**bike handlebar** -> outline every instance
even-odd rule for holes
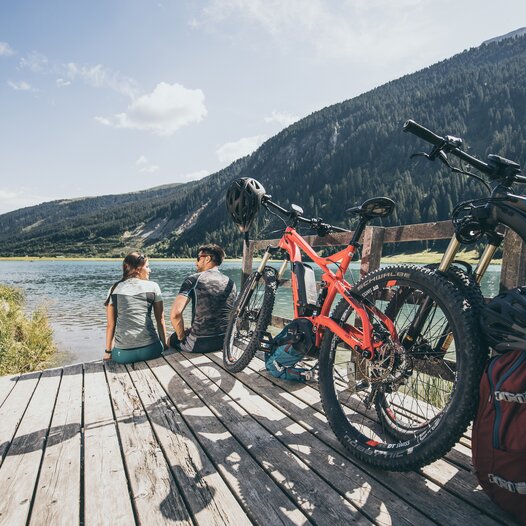
[[[403,132],[408,132],[432,144],[437,148],[445,150],[455,156],[469,164],[481,172],[491,176],[495,174],[495,170],[486,163],[466,153],[457,146],[459,139],[447,137],[440,137],[428,129],[412,120],[407,120],[403,127]],[[518,180],[522,176],[516,176]]]
[[[510,176],[507,172],[504,178],[498,166],[486,163],[468,154],[458,147],[463,143],[460,139],[448,136],[444,137],[440,137],[428,129],[412,120],[407,120],[403,127],[403,131],[411,133],[420,138],[432,144],[437,151],[443,150],[451,154],[464,161],[475,168],[479,171],[487,175],[492,179],[503,179]],[[526,184],[526,176],[520,175],[520,167],[516,164],[512,169],[517,171],[511,173],[511,180],[518,183]],[[501,161],[505,161],[509,164],[515,164],[502,159]]]
[[[428,129],[421,125],[410,119],[405,122],[403,127],[403,131],[411,133],[424,140],[436,146],[441,146],[445,144],[445,140]]]
[[[262,204],[273,208],[284,216],[289,217],[303,224],[307,224],[322,234],[333,232],[349,232],[349,230],[328,224],[323,222],[321,218],[313,218],[309,219],[302,216],[293,211],[287,210],[279,205],[271,201],[269,195],[265,195],[262,201]]]

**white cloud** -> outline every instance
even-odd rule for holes
[[[50,66],[48,58],[44,55],[36,52],[32,52],[25,57],[20,58],[19,67],[31,70],[33,72],[38,73],[45,72],[49,70]]]
[[[277,123],[284,126],[287,126],[299,120],[299,117],[288,113],[280,112],[273,110],[269,116],[264,117],[265,122],[270,123]]]
[[[99,116],[95,116],[94,119],[97,122],[106,126],[111,126],[113,125],[111,120],[104,117]]]
[[[216,153],[220,162],[225,163],[230,163],[255,151],[267,138],[261,135],[256,135],[258,136],[246,137],[234,142],[226,143],[216,150]]]
[[[294,40],[305,49],[313,48],[319,58],[349,58],[365,61],[375,59],[386,59],[403,50],[406,54],[414,53],[415,27],[408,13],[414,17],[416,11],[424,9],[429,0],[400,0],[396,2],[389,0],[349,0],[342,2],[327,2],[323,0],[210,0],[203,9],[200,24],[211,27],[216,27],[222,23],[233,21],[239,29],[247,26],[247,22],[259,27],[272,36],[282,48],[289,48]],[[425,33],[419,32],[419,38],[426,37]],[[232,26],[228,25],[228,31],[232,33]]]
[[[97,88],[107,88],[127,96],[132,99],[136,97],[138,93],[138,87],[136,81],[133,79],[122,75],[120,72],[111,70],[99,64],[92,66],[83,66],[72,62],[61,66],[64,70],[64,76],[71,81],[80,79]]]
[[[51,74],[57,75],[56,83],[58,87],[65,87],[71,85],[72,82],[80,80],[96,88],[107,88],[133,99],[139,94],[139,89],[137,83],[134,79],[123,75],[118,71],[112,70],[100,64],[94,65],[82,65],[74,62],[64,63],[57,61],[51,61],[43,54],[36,52],[32,52],[19,60],[19,69],[28,69],[34,73]]]
[[[141,173],[153,173],[159,170],[159,166],[151,163],[148,160],[148,159],[143,155],[139,157],[135,163]]]
[[[0,42],[0,56],[11,56],[15,54],[16,53],[14,49],[6,42]]]
[[[124,113],[117,114],[110,118],[106,117],[96,117],[97,121],[105,125],[109,125],[119,128],[126,128],[149,131],[161,135],[171,135],[184,126],[202,121],[207,114],[207,110],[204,103],[204,93],[199,89],[188,89],[179,84],[169,84],[161,81],[151,93],[143,95],[133,101]]]
[[[37,90],[30,85],[30,84],[25,81],[13,81],[9,80],[7,83],[10,87],[16,91],[35,91]]]

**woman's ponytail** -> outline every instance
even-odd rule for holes
[[[145,264],[147,258],[142,253],[136,252],[132,252],[125,257],[123,261],[123,274],[122,279],[116,282],[112,287],[104,304],[106,306],[109,304],[110,298],[118,284],[122,283],[128,279],[136,277],[139,275],[142,268]]]

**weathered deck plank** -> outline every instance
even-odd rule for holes
[[[31,517],[31,525],[45,525],[66,524],[72,526],[79,523],[80,519],[81,439],[82,404],[82,365],[77,365],[64,369],[46,445],[43,461],[34,501]]]
[[[5,455],[10,445],[17,428],[21,420],[40,378],[40,373],[34,373],[29,375],[25,375],[18,381],[5,402],[0,408],[0,465],[2,465]]]
[[[187,357],[174,355],[169,358],[177,371],[185,374],[185,378],[191,386],[199,382],[208,405],[218,414],[225,425],[253,455],[263,469],[269,473],[272,477],[295,502],[305,512],[316,522],[324,521],[333,524],[371,524],[370,520],[361,513],[358,509],[336,492],[295,454],[285,448],[278,446],[275,437],[256,421],[236,400],[236,387],[240,383],[232,376],[227,383],[228,394],[233,392],[232,398],[214,382],[210,381]]]
[[[0,505],[0,525],[45,524],[128,525],[174,523],[202,525],[234,525],[373,524],[381,525],[476,524],[481,526],[512,525],[517,524],[484,496],[470,470],[469,432],[450,454],[415,473],[386,473],[366,466],[348,456],[327,425],[316,386],[284,382],[268,376],[260,359],[256,358],[248,368],[234,376],[224,370],[220,353],[205,355],[170,354],[150,362],[126,366],[96,362],[10,379],[0,378],[0,448],[4,460],[0,467],[0,482],[4,497]]]
[[[302,525],[309,522],[306,517],[278,487],[267,473],[263,471],[248,452],[228,430],[216,415],[190,387],[188,383],[173,370],[163,359],[150,362],[152,370],[189,426],[190,426],[199,442],[242,505],[250,519],[256,524],[287,525]],[[169,362],[172,363],[172,357],[167,357]]]
[[[127,370],[123,365],[112,364],[106,367],[113,405],[121,439],[121,446],[127,470],[131,493],[137,513],[138,522],[144,524],[150,522],[154,524],[192,524],[189,513],[166,463],[161,449],[158,445],[145,412]]]
[[[129,370],[142,402],[147,411],[148,417],[179,486],[185,495],[185,499],[196,522],[205,526],[220,525],[242,526],[251,524],[243,510],[203,450],[196,441],[191,431],[146,364],[142,363]]]
[[[44,371],[26,410],[3,462],[0,472],[0,485],[2,489],[3,497],[0,503],[0,519],[2,523],[11,525],[25,524],[28,519],[33,496],[41,462],[45,442],[52,415],[61,378],[61,370]]]
[[[451,464],[442,459],[437,461],[442,468],[443,476],[438,476],[435,466],[436,462],[423,468],[420,475],[416,473],[388,473],[361,466],[381,484],[386,484],[392,493],[441,523],[447,524],[451,516],[458,516],[464,520],[482,522],[489,520],[488,524],[495,520],[501,521],[504,513],[489,500],[477,486],[476,478],[468,471]],[[265,373],[263,361],[255,357],[248,369],[238,375],[247,374],[252,378],[246,381],[261,396],[278,404],[280,408],[292,417],[299,413],[296,418],[299,423],[323,438],[324,442],[345,454],[341,446],[331,431],[323,414],[318,391],[310,386],[281,381]],[[441,491],[440,480],[460,499],[452,499],[448,492]],[[465,453],[462,464],[467,465],[470,461],[470,453]],[[216,356],[210,355],[215,361],[219,361]],[[252,373],[259,375],[260,381]],[[297,405],[303,409],[300,413]],[[475,505],[478,510],[471,510]],[[486,514],[492,516],[488,520]]]
[[[269,388],[269,382],[249,371],[248,373],[240,372],[237,376],[243,383],[238,380],[228,394],[234,399],[263,426],[325,480],[333,485],[337,491],[365,514],[370,520],[383,524],[416,524],[423,525],[435,523],[416,510],[407,507],[406,502],[396,498],[387,488],[377,484],[375,480],[334,450],[328,447],[317,437],[299,424],[269,400],[257,394],[262,389],[268,392],[269,398],[278,395],[278,388]],[[222,371],[217,363],[218,357],[213,355],[192,357],[191,361],[209,378],[214,382],[222,378]],[[298,414],[302,411],[301,402],[296,407]]]
[[[0,376],[0,407],[9,395],[16,384],[16,383],[20,375],[15,375],[11,376]]]
[[[84,375],[84,487],[84,522],[87,526],[104,524],[110,516],[112,524],[127,526],[135,524],[135,519],[131,501],[128,497],[129,493],[116,426],[111,406],[108,388],[102,363],[98,362],[85,364]]]

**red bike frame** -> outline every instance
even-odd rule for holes
[[[294,228],[288,226],[279,242],[279,247],[287,252],[291,263],[302,261],[302,251],[323,270],[322,280],[327,288],[327,293],[318,315],[308,317],[316,327],[316,346],[320,347],[323,331],[319,328],[328,328],[354,350],[363,351],[368,351],[368,357],[372,360],[375,356],[375,350],[382,345],[383,341],[373,340],[373,330],[368,313],[369,312],[379,318],[389,331],[394,341],[399,341],[393,322],[379,310],[372,305],[364,305],[350,294],[352,285],[343,278],[357,249],[351,244],[344,249],[327,257],[320,257],[298,232]],[[361,319],[361,328],[347,324],[341,325],[330,317],[330,309],[338,292],[349,303]],[[293,273],[291,277],[294,307],[294,318],[300,317],[298,310],[299,304],[297,276]],[[338,262],[338,269],[335,274],[328,266]]]

